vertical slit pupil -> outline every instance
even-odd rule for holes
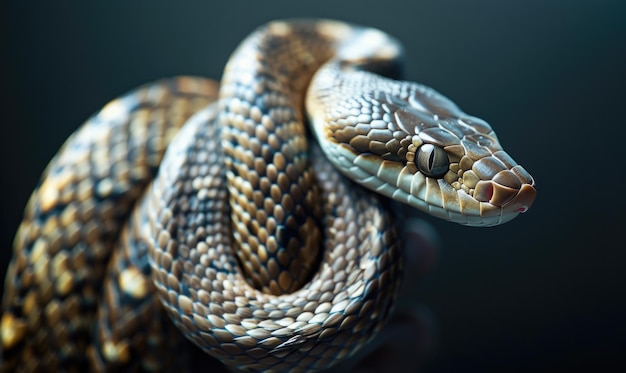
[[[429,161],[428,166],[430,171],[432,172],[433,170],[434,161],[435,153],[434,149],[432,149],[429,156]]]

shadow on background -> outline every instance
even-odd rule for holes
[[[377,27],[394,35],[405,44],[408,62],[405,78],[432,86],[455,101],[468,113],[484,118],[494,126],[506,150],[537,179],[538,197],[530,212],[503,226],[486,229],[471,229],[427,218],[440,232],[442,249],[434,272],[419,284],[420,300],[432,310],[437,326],[436,340],[426,372],[559,370],[570,371],[580,368],[609,369],[621,359],[625,348],[624,239],[618,223],[625,208],[623,153],[626,132],[623,111],[626,82],[626,5],[618,1],[571,1],[558,5],[537,0],[512,2],[486,1],[472,2],[334,1],[275,1],[271,5],[233,1],[221,5],[193,6],[160,1],[144,7],[119,1],[106,5],[76,4],[68,5],[4,3],[0,24],[3,57],[0,61],[1,122],[0,157],[2,163],[0,217],[1,273],[7,266],[11,242],[25,204],[44,167],[68,135],[108,100],[142,83],[166,76],[192,74],[218,78],[230,52],[250,30],[271,19],[299,16],[336,18]]]

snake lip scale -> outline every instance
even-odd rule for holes
[[[168,371],[187,368],[210,355],[233,370],[268,372],[298,372],[324,370],[353,355],[374,338],[392,315],[402,280],[404,252],[399,231],[383,195],[435,216],[469,226],[494,226],[511,220],[531,206],[536,194],[534,178],[505,152],[489,123],[465,113],[446,97],[424,85],[399,80],[403,49],[395,39],[379,30],[328,20],[288,20],[271,22],[257,29],[234,50],[219,84],[206,78],[181,76],[148,83],[110,102],[72,134],[48,166],[27,205],[16,238],[6,280],[0,323],[0,370],[5,371]],[[307,131],[318,141],[309,143]]]

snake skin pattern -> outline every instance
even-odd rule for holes
[[[369,189],[445,219],[469,225],[489,226],[507,222],[530,207],[535,195],[533,178],[504,152],[489,124],[466,114],[445,97],[420,84],[397,81],[402,50],[395,40],[380,31],[332,21],[274,21],[256,30],[235,50],[224,72],[219,93],[217,83],[198,77],[177,77],[145,85],[109,103],[71,136],[49,165],[28,204],[15,241],[2,304],[0,366],[3,371],[167,371],[189,367],[192,348],[184,346],[189,341],[233,370],[273,372],[324,370],[351,356],[373,339],[391,314],[402,279],[403,255],[399,234],[384,200]],[[304,105],[313,131],[321,146],[307,143]]]

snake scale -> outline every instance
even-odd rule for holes
[[[402,279],[403,253],[399,235],[383,195],[444,219],[467,225],[488,226],[504,223],[528,209],[535,197],[534,179],[503,150],[489,124],[466,114],[441,94],[420,84],[394,80],[400,73],[402,49],[395,39],[378,30],[327,20],[274,21],[257,29],[233,52],[220,84],[198,77],[176,77],[145,85],[107,104],[69,138],[49,165],[26,207],[24,219],[17,233],[3,297],[1,325],[1,366],[4,371],[166,371],[186,362],[186,351],[171,353],[185,341],[177,329],[202,350],[233,369],[249,371],[309,371],[325,369],[350,356],[374,338],[390,314]],[[319,146],[307,142],[306,115]]]

